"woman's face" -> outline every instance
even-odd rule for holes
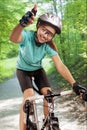
[[[50,41],[50,39],[51,41],[54,36],[56,32],[55,29],[50,26],[46,25],[42,25],[38,27],[37,32],[37,39],[36,37],[37,42],[41,43],[45,43]]]

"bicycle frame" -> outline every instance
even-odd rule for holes
[[[58,120],[58,118],[54,116],[54,110],[52,102],[50,102],[50,98],[51,99],[56,96],[63,96],[72,94],[74,92],[72,90],[66,91],[59,93],[53,94],[53,93],[50,95],[45,95],[47,96],[41,95],[33,96],[26,99],[25,102],[27,101],[32,102],[33,102],[33,120],[32,118],[33,121],[31,122],[36,123],[34,125],[36,126],[32,126],[32,128],[33,129],[29,128],[28,124],[29,125],[28,123],[31,121],[29,121],[30,117],[29,119],[30,114],[29,116],[29,109],[28,112],[27,115],[28,113],[26,120],[27,118],[26,122],[26,126],[28,126],[28,128],[26,130],[44,130],[46,126],[47,122],[48,124],[49,130],[53,130],[52,127],[53,123],[52,125],[53,122],[52,119],[55,119],[54,123],[55,122],[56,122],[56,126],[59,127]],[[35,101],[40,99],[44,99],[45,97],[48,103],[49,113],[45,119],[44,120],[41,128],[39,128],[39,124],[37,112],[36,103]],[[58,129],[53,129],[56,130],[60,130]]]

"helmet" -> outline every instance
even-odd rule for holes
[[[46,23],[50,25],[55,29],[57,34],[60,34],[61,32],[62,24],[60,18],[58,16],[51,13],[46,13],[42,15],[41,15],[38,20],[37,25],[41,22],[44,24]]]

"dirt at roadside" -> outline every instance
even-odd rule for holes
[[[74,96],[70,95],[72,96],[65,96],[61,98],[59,98],[59,108],[61,112],[62,109],[63,108],[64,108],[62,112],[61,113],[63,114],[65,118],[67,118],[71,117],[71,119],[73,119],[77,120],[79,125],[87,125],[87,108],[85,108],[85,102],[80,99],[79,98],[79,97]],[[66,115],[66,111],[68,111],[67,113]]]

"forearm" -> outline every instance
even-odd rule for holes
[[[65,80],[66,79],[73,87],[73,83],[75,83],[76,82],[69,70],[63,63],[60,69],[58,69],[58,71],[62,76],[62,78],[63,76]]]
[[[22,41],[22,33],[21,35],[23,28],[19,23],[13,30],[10,36],[10,40],[15,43],[18,43]]]

